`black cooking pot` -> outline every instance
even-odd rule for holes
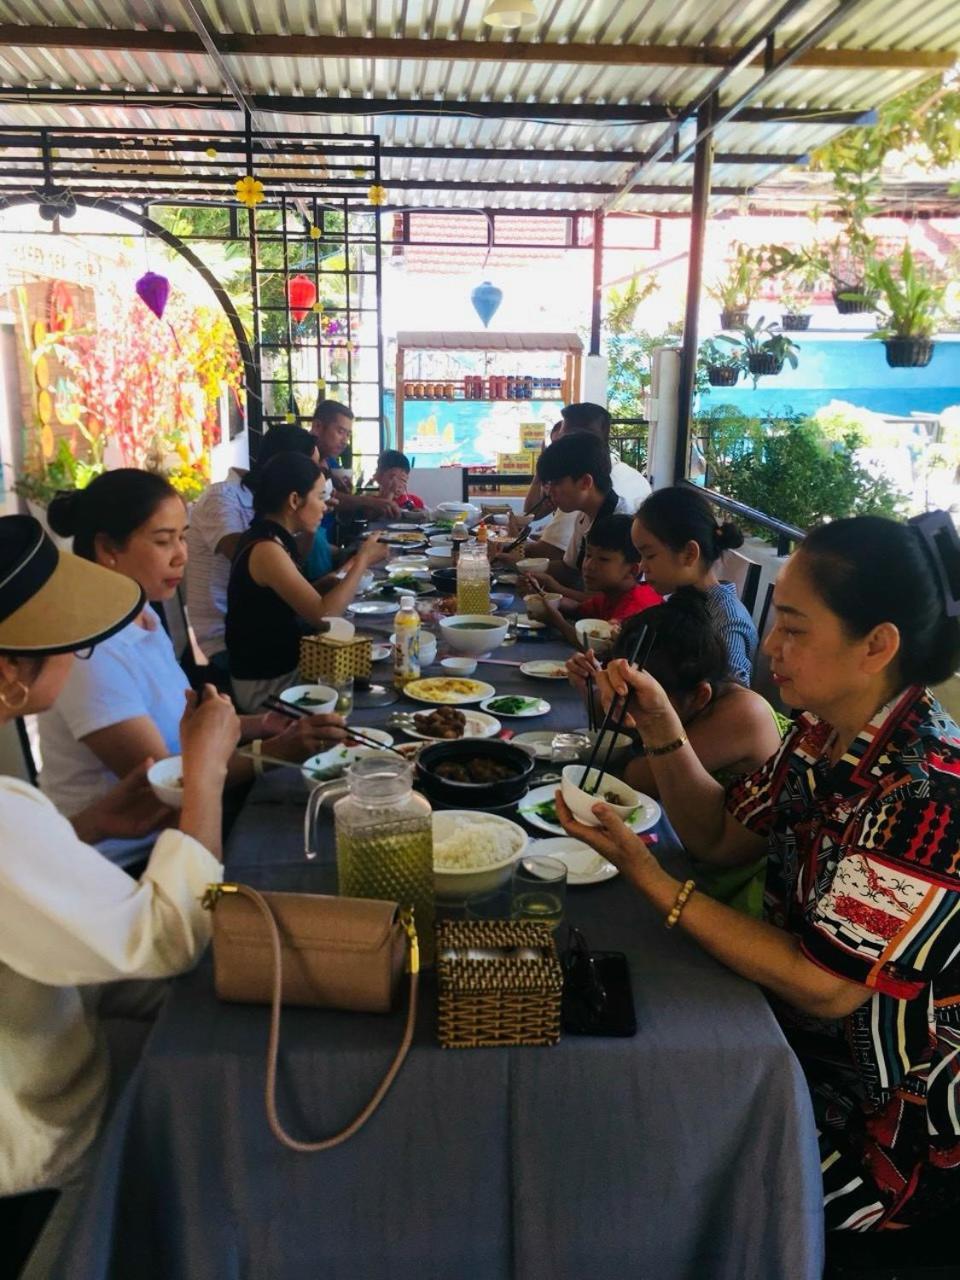
[[[431,800],[448,807],[469,809],[502,807],[517,801],[526,793],[535,763],[534,758],[520,747],[501,740],[470,738],[432,744],[423,748],[417,757],[416,770],[419,787]],[[513,776],[490,783],[461,783],[437,775],[433,770],[441,763],[480,757],[489,758],[516,771]]]
[[[457,571],[455,567],[445,567],[431,571],[430,576],[432,582],[443,594],[452,594],[456,592],[457,586]]]

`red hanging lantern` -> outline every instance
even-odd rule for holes
[[[316,300],[317,290],[313,281],[301,274],[293,277],[287,283],[287,296],[293,318],[296,323],[300,323],[311,310]]]

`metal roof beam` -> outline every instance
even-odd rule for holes
[[[706,133],[712,136],[721,124],[742,116],[749,102],[770,83],[779,72],[794,64],[801,55],[827,36],[829,32],[861,4],[864,0],[842,0],[781,56],[775,56],[775,38],[780,25],[805,8],[809,0],[787,0],[685,110],[684,116],[698,111],[718,93],[728,78],[748,65],[758,51],[763,51],[765,69],[752,86],[731,104],[717,107]],[[699,120],[696,135],[680,153],[676,146],[683,121],[682,116],[672,123],[655,144],[650,159],[629,173],[620,195],[607,202],[607,209],[614,208],[647,166],[672,152],[676,159],[689,154],[705,136]]]
[[[534,103],[475,101],[440,101],[433,99],[339,98],[280,95],[253,95],[251,99],[255,110],[280,114],[373,116],[382,115],[439,116],[453,118],[522,119],[550,122],[593,120],[641,124],[678,122],[689,117],[690,106],[613,103]],[[60,105],[101,107],[108,105],[132,107],[216,110],[239,110],[231,94],[192,94],[161,91],[79,90],[15,87],[0,89],[0,104]],[[850,126],[873,122],[874,112],[862,109],[819,109],[815,107],[775,108],[760,107],[739,109],[733,118],[740,124],[801,123],[829,126]]]
[[[642,44],[565,43],[525,41],[418,39],[383,37],[352,37],[223,33],[214,32],[206,25],[218,55],[297,58],[348,57],[421,61],[508,61],[516,63],[605,65],[612,66],[684,66],[723,67],[737,54],[733,47]],[[0,24],[0,46],[116,50],[137,52],[212,53],[199,31],[75,28]],[[806,50],[794,63],[799,67],[856,70],[949,70],[956,60],[956,51],[840,48]],[[762,62],[764,54],[760,50],[752,60]]]
[[[517,160],[534,162],[643,163],[647,156],[645,152],[618,150],[553,150],[545,148],[443,147],[389,145],[380,147],[381,158],[464,160]],[[714,157],[715,163],[733,165],[789,165],[802,163],[806,158],[805,154],[784,153],[717,152]],[[667,164],[675,163],[672,156],[661,157],[661,162]],[[686,156],[685,161],[693,164],[693,156]]]

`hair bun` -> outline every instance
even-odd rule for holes
[[[60,491],[55,494],[49,505],[47,513],[47,522],[54,533],[62,537],[74,537],[78,531],[80,511],[83,491],[79,490]]]
[[[717,527],[716,544],[719,550],[736,549],[743,545],[744,537],[740,527],[731,521],[724,521]]]

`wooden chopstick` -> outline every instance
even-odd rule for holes
[[[628,698],[624,697],[622,701],[622,707],[618,707],[619,698],[613,699],[603,719],[589,758],[582,775],[581,786],[586,794],[595,795],[603,772],[598,770],[592,790],[587,784],[590,772],[595,767],[596,761],[604,735],[611,726],[615,714],[619,714],[621,727],[626,713]],[[631,665],[639,662],[639,669],[642,669],[653,643],[655,636],[648,625],[642,625],[640,629],[635,643],[631,652],[628,656],[628,660]],[[617,739],[613,735],[606,759],[609,762],[613,744]],[[642,660],[639,656],[644,649]]]

